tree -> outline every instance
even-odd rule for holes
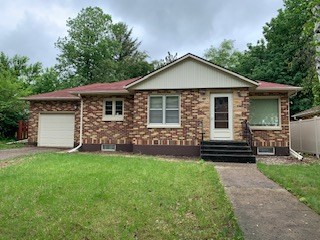
[[[58,79],[58,74],[53,68],[43,69],[41,63],[38,62],[33,64],[29,63],[28,57],[15,55],[11,58],[1,51],[0,56],[0,130],[0,137],[13,137],[17,128],[17,121],[26,119],[28,114],[27,105],[24,101],[20,100],[20,98],[30,94],[34,94],[52,91],[63,87]]]
[[[171,54],[168,50],[168,52],[167,56],[163,59],[153,61],[152,64],[154,69],[158,69],[176,60],[178,55],[177,53],[173,54]]]
[[[113,24],[111,16],[103,12],[103,10],[97,7],[89,7],[81,10],[76,18],[67,20],[68,33],[68,37],[59,38],[55,45],[61,52],[58,57],[58,69],[61,74],[62,78],[67,79],[73,86],[93,83],[96,82],[110,82],[120,80],[123,78],[132,77],[136,72],[135,66],[146,65],[140,69],[139,74],[145,74],[144,70],[148,67],[146,60],[147,55],[137,50],[140,44],[139,40],[131,38],[132,29],[128,30],[127,24],[119,23]],[[132,67],[123,68],[128,61]]]
[[[31,90],[33,94],[37,94],[49,92],[61,89],[66,87],[68,87],[63,85],[63,84],[59,79],[58,72],[53,68],[47,68],[43,70],[42,70],[40,75],[34,79],[33,83],[30,86]]]
[[[42,69],[42,64],[39,62],[32,64],[29,63],[29,58],[25,56],[22,56],[16,55],[11,58],[4,53],[0,51],[0,70],[3,71],[9,71],[12,75],[20,80],[24,83],[26,88],[27,87],[33,83],[34,79],[38,77],[39,76]]]
[[[132,38],[132,34],[133,28],[129,29],[127,24],[120,22],[112,25],[112,40],[119,44],[114,54],[114,58],[116,62],[116,71],[117,79],[124,79],[131,78],[144,75],[153,70],[153,65],[147,62],[146,59],[149,56],[144,52],[142,52],[138,49],[141,43],[137,38]]]
[[[313,43],[313,32],[315,21],[312,11],[317,0],[302,1],[300,0],[284,0],[284,9],[279,10],[278,15],[265,25],[263,33],[265,40],[259,41],[257,45],[249,45],[243,56],[239,58],[239,63],[234,69],[249,78],[299,86],[303,86],[303,91],[299,93],[293,98],[292,113],[298,112],[310,107],[315,101],[317,87],[312,87],[318,85],[318,80],[316,76],[315,65],[315,47]]]
[[[205,50],[204,57],[205,58],[209,61],[213,63],[221,66],[231,70],[235,68],[235,67],[239,65],[239,59],[241,56],[241,52],[235,49],[234,44],[234,40],[225,40],[218,46],[220,47],[216,48],[212,45],[209,49]]]
[[[26,103],[22,101],[18,98],[25,96],[29,93],[25,88],[23,83],[17,79],[17,78],[11,71],[5,70],[3,67],[0,71],[0,83],[1,81],[0,88],[0,137],[3,138],[14,137],[15,132],[17,128],[17,121],[25,119],[27,115],[25,110],[26,110]]]

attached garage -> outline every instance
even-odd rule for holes
[[[39,117],[38,138],[38,146],[45,147],[66,147],[70,148],[74,146],[74,139],[75,121],[75,117],[74,113],[40,113]]]

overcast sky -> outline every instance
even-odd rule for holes
[[[133,28],[133,35],[142,41],[141,50],[145,50],[149,55],[151,60],[163,58],[169,50],[172,54],[176,52],[180,56],[189,52],[201,56],[210,45],[217,46],[225,39],[233,39],[237,49],[245,50],[247,43],[254,43],[262,37],[262,27],[273,17],[277,16],[277,10],[283,6],[283,0],[161,0],[52,0],[0,0],[1,5],[0,10],[0,50],[11,56],[15,54],[28,56],[32,62],[41,61],[46,67],[55,65],[58,52],[54,45],[58,38],[67,35],[66,21],[69,17],[74,18],[82,8],[89,6],[100,6],[104,11],[112,16],[114,22],[123,21]]]

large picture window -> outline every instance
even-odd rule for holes
[[[280,116],[281,116],[280,111],[279,102],[279,98],[253,98],[251,99],[250,100],[250,106],[249,119],[250,125],[254,128],[277,128],[281,127]]]
[[[108,121],[123,121],[123,114],[124,108],[123,99],[105,99],[104,101],[103,120]]]
[[[176,126],[180,125],[180,103],[179,96],[167,95],[155,95],[149,97],[149,125],[152,126]]]

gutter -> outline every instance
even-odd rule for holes
[[[81,100],[80,109],[80,130],[79,141],[79,145],[72,149],[68,151],[68,153],[72,153],[77,151],[82,147],[83,141],[82,135],[83,129],[83,99],[79,93],[78,96]]]

